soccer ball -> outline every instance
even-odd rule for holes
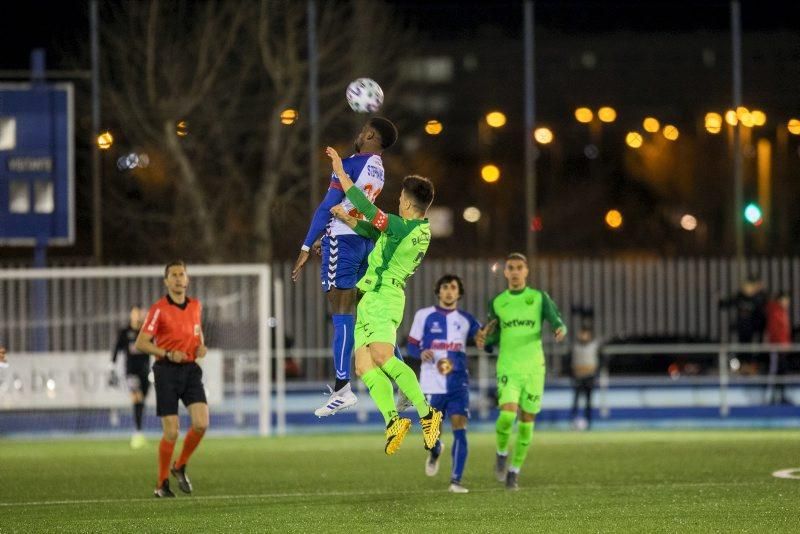
[[[373,80],[369,78],[358,78],[348,85],[346,93],[347,102],[354,111],[362,113],[376,112],[382,104],[384,96],[381,87]]]

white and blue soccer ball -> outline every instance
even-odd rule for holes
[[[347,101],[351,109],[359,113],[369,113],[376,112],[382,105],[384,96],[381,87],[373,80],[369,78],[358,78],[350,83],[347,88],[346,95]]]

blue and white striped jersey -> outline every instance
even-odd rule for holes
[[[475,335],[481,326],[471,314],[460,310],[449,310],[434,306],[419,309],[415,315],[408,341],[408,354],[412,357],[420,358],[423,351],[432,350],[434,354],[434,362],[423,361],[421,365],[420,384],[425,394],[440,394],[449,393],[468,387],[468,372],[466,354],[467,341]]]

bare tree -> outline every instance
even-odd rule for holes
[[[309,180],[323,177],[309,177],[308,124],[303,114],[308,105],[308,58],[305,3],[289,0],[178,2],[145,2],[122,2],[104,14],[104,33],[106,116],[112,116],[123,134],[120,142],[147,148],[154,163],[147,169],[137,169],[142,199],[133,201],[118,190],[109,194],[110,210],[138,211],[150,231],[145,232],[150,243],[178,255],[191,251],[204,261],[243,260],[270,261],[276,240],[287,220],[294,220],[305,210]],[[347,2],[320,2],[318,23],[321,127],[323,133],[348,114],[343,91],[350,80],[368,72],[381,81],[390,96],[397,79],[397,63],[411,43],[410,33],[397,23],[383,3],[358,0]],[[281,112],[289,108],[301,111],[300,121],[288,126],[280,123]],[[123,232],[126,220],[118,217],[117,228]],[[183,120],[188,125],[179,132],[176,125]]]

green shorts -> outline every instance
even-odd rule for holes
[[[518,404],[522,411],[531,414],[538,414],[541,410],[541,403],[544,389],[545,377],[545,373],[517,374],[503,373],[499,370],[497,379],[498,397],[498,406],[510,403]]]
[[[354,339],[354,350],[377,341],[396,345],[396,333],[403,319],[405,296],[402,292],[397,294],[393,291],[371,291],[364,294],[357,306]]]

